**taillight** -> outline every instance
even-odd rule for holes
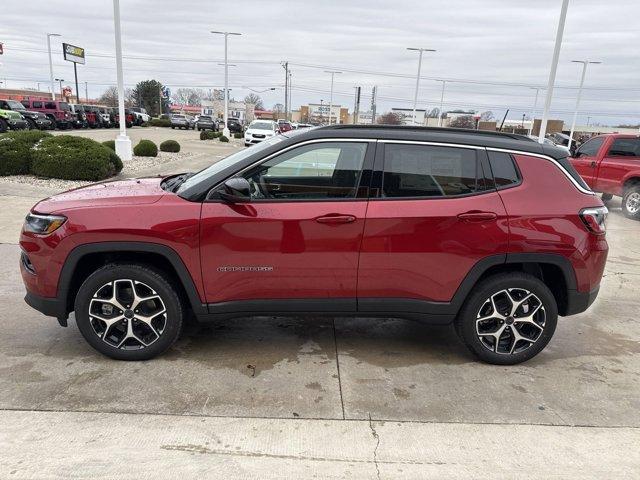
[[[604,235],[606,232],[606,228],[605,224],[608,210],[605,206],[598,207],[586,208],[580,212],[580,217],[588,230],[597,235]]]

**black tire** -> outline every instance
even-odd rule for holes
[[[102,354],[118,360],[135,361],[151,359],[161,354],[171,347],[178,338],[182,329],[184,314],[183,306],[175,289],[162,273],[145,265],[129,264],[109,264],[97,270],[86,279],[80,288],[75,300],[75,318],[80,332],[91,346]],[[133,315],[130,319],[126,318],[115,322],[108,331],[110,334],[105,341],[93,325],[103,329],[106,324],[91,317],[90,308],[101,307],[101,302],[96,302],[92,305],[91,301],[105,287],[115,280],[124,280],[117,291],[127,293],[125,280],[133,280],[136,284],[136,289],[143,289],[138,294],[145,297],[152,290],[159,300],[149,300],[152,304],[156,303],[155,309],[159,312],[166,309],[166,314],[149,312],[152,323],[159,319],[160,323],[156,325],[158,336],[140,320],[138,320],[132,310],[126,310],[122,313]],[[118,348],[116,343],[126,338],[130,321],[131,331],[147,340],[148,346],[143,346],[135,337],[124,341],[123,348]],[[122,306],[127,307],[125,295],[120,297]],[[123,317],[116,312],[117,306],[113,311],[113,318]],[[93,314],[98,315],[94,309]],[[146,307],[146,303],[140,303]],[[103,315],[102,310],[98,312]]]
[[[485,362],[500,365],[513,365],[529,360],[542,351],[552,338],[557,324],[557,306],[554,296],[546,285],[539,279],[531,275],[519,272],[494,275],[483,280],[475,286],[456,318],[455,325],[458,335],[472,353]],[[506,316],[503,321],[490,319],[478,324],[485,334],[482,341],[476,331],[477,320],[481,312],[483,317],[492,315],[493,306],[490,300],[493,296],[495,304],[499,307],[506,307],[508,311],[513,303],[511,297],[505,295],[526,296],[527,291],[536,297],[523,303],[523,309],[535,308],[539,301],[542,308],[535,310],[536,322],[543,326],[536,327],[528,323],[518,322],[518,318],[523,318],[522,312],[517,311],[514,317]],[[527,337],[535,341],[523,340],[515,340],[513,330],[521,335],[527,331]],[[497,338],[498,343],[496,352],[495,337],[490,334],[494,332],[502,332]],[[500,293],[510,289],[508,294]]]
[[[603,193],[602,193],[601,198],[603,202],[607,202],[613,199],[613,194]]]
[[[2,118],[0,118],[0,133],[3,133],[9,130],[8,123]]]
[[[27,129],[30,130],[37,130],[38,128],[36,122],[31,118],[26,118],[27,123],[28,125]]]
[[[175,129],[175,126],[171,126],[172,129]]]
[[[640,220],[640,185],[634,185],[625,190],[622,200],[622,211],[625,216],[632,219],[636,220]]]

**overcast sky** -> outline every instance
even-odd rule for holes
[[[353,109],[355,85],[363,86],[363,103],[368,106],[372,85],[378,85],[378,113],[394,107],[412,107],[418,56],[405,47],[436,48],[437,52],[424,54],[418,109],[439,107],[441,84],[433,79],[446,79],[445,109],[470,108],[479,111],[491,110],[500,118],[509,107],[509,119],[519,119],[533,108],[535,86],[546,87],[561,0],[420,0],[412,1],[336,0],[308,1],[263,0],[224,2],[209,0],[121,0],[125,84],[132,86],[139,80],[154,78],[174,89],[181,87],[221,88],[224,82],[222,37],[209,34],[210,29],[240,32],[241,37],[230,37],[229,57],[237,66],[230,68],[231,95],[242,99],[249,91],[245,87],[261,90],[276,86],[278,90],[261,94],[267,107],[284,102],[284,71],[279,62],[289,60],[293,76],[293,106],[329,100],[330,78],[327,68],[344,71],[335,80],[334,102]],[[570,60],[591,58],[604,64],[589,66],[578,123],[597,122],[608,124],[640,123],[640,0],[570,0],[556,84],[551,116],[570,120],[575,103],[581,67]],[[1,0],[0,42],[4,42],[4,55],[0,56],[0,79],[10,87],[37,87],[45,91],[49,76],[46,49],[46,32],[63,34],[53,39],[54,75],[73,87],[73,64],[63,61],[61,41],[86,48],[87,64],[78,68],[82,97],[86,80],[90,97],[96,97],[116,80],[112,0]],[[543,91],[537,104],[542,107]]]

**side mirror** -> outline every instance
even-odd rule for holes
[[[223,186],[223,190],[218,192],[220,198],[230,203],[245,203],[250,202],[251,198],[250,193],[250,184],[245,178],[239,177],[233,177],[224,182]]]

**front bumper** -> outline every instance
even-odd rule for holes
[[[47,316],[55,317],[60,322],[64,321],[65,323],[68,316],[65,305],[57,298],[49,298],[36,295],[28,291],[27,292],[24,298],[25,302],[31,307]]]
[[[9,119],[7,122],[10,128],[14,130],[19,130],[26,129],[28,128],[28,124],[26,120],[22,119]]]

